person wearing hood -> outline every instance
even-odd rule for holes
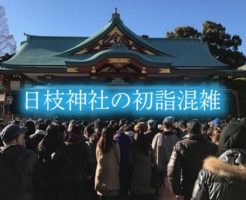
[[[8,124],[2,131],[0,135],[2,140],[3,140],[4,146],[0,148],[0,200],[33,200],[32,193],[32,188],[33,172],[37,162],[37,157],[35,153],[31,151],[24,148],[25,143],[24,136],[24,132],[18,125],[14,124]]]
[[[210,155],[215,155],[217,152],[217,146],[209,141],[207,141],[201,133],[201,125],[199,121],[194,119],[187,123],[187,131],[188,133],[184,139],[179,141],[175,145],[170,159],[168,165],[168,171],[167,173],[171,191],[176,195],[178,199],[190,200],[195,182],[197,178],[199,172],[202,167],[203,160]]]
[[[239,122],[232,122],[227,125],[222,131],[219,141],[219,146],[220,150],[224,152],[218,158],[214,157],[209,157],[204,161],[203,165],[203,169],[200,171],[193,191],[192,200],[204,200],[208,199],[213,200],[229,200],[233,199],[238,200],[246,200],[246,124]]]

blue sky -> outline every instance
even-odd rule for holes
[[[174,29],[175,27],[183,25],[189,25],[194,27],[201,31],[203,22],[209,20],[223,24],[229,34],[239,34],[243,41],[243,43],[239,50],[246,54],[246,1],[242,0],[176,0],[85,0],[42,0],[38,1],[32,0],[0,0],[0,5],[4,6],[7,18],[10,32],[14,37],[19,47],[21,41],[25,40],[24,32],[29,34],[38,35],[65,36],[91,36],[104,26],[110,19],[115,7],[117,7],[125,24],[138,35],[146,34],[152,37],[164,37],[165,33]]]

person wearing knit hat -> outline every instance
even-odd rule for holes
[[[31,151],[24,148],[25,143],[24,136],[24,132],[18,125],[14,124],[8,124],[2,131],[0,135],[2,140],[3,140],[4,146],[0,148],[0,199],[9,200],[20,199],[31,200],[33,199],[32,192],[32,176],[34,168],[37,162],[37,157],[35,153]]]
[[[205,159],[203,164],[203,168],[200,172],[193,191],[193,195],[192,200],[212,199],[221,200],[229,199],[242,200],[246,200],[246,124],[241,122],[232,122],[225,126],[221,133],[219,144],[220,149],[224,152],[217,158],[213,157],[209,157]]]
[[[14,142],[15,144],[15,140],[19,140],[16,142],[20,144],[20,145],[24,145],[24,133],[23,131],[18,125],[14,124],[10,124],[6,126],[2,131],[0,135],[3,142],[7,145]],[[23,135],[23,137],[20,136]]]
[[[219,142],[220,148],[223,150],[239,148],[240,149],[246,149],[246,124],[245,124],[238,122],[234,122],[229,124],[222,130]]]

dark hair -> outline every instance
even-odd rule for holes
[[[168,129],[169,129],[173,127],[171,122],[165,121],[163,121],[163,126]]]
[[[82,132],[83,128],[80,124],[75,122],[75,124],[74,122],[71,126],[71,133],[78,135],[82,135]]]
[[[29,136],[35,133],[35,123],[31,120],[27,120],[25,124],[26,129],[25,134],[25,139],[27,140]]]
[[[39,129],[45,131],[46,127],[46,126],[44,122],[45,121],[38,121],[36,125],[36,129]]]
[[[182,128],[187,128],[187,121],[183,119],[181,119],[178,124],[179,127]]]
[[[84,135],[87,139],[91,137],[90,136],[94,133],[94,129],[92,124],[91,124],[87,126],[86,126],[84,130],[84,134],[83,132]]]
[[[70,132],[69,130],[67,137],[68,135],[68,141],[73,143],[81,140],[83,135],[83,133],[82,135],[84,128],[83,130],[83,126],[79,123],[75,122],[73,123],[72,123],[70,127]]]
[[[199,120],[195,119],[191,119],[193,120],[188,121],[187,126],[187,132],[190,133],[197,134],[201,134],[201,122],[200,124]]]
[[[113,133],[112,128],[108,127],[104,127],[102,131],[101,136],[98,142],[98,146],[103,153],[107,153],[111,148],[112,146],[113,148]]]
[[[41,151],[45,149],[46,153],[50,155],[51,154],[62,144],[63,144],[64,138],[63,134],[60,127],[57,123],[52,122],[47,128],[46,130],[46,134],[43,140],[39,143],[38,147],[39,151]]]

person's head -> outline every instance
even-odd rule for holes
[[[232,149],[236,148],[241,149],[246,149],[246,124],[245,124],[241,122],[234,122],[230,123],[224,127],[220,135],[219,144],[220,149],[223,151],[227,150],[228,149]]]
[[[116,122],[115,120],[110,120],[109,124],[108,125],[108,126],[113,128],[114,127],[115,127],[117,123]]]
[[[30,135],[35,133],[35,123],[31,120],[27,120],[25,124],[26,129],[25,134],[25,138],[27,139]]]
[[[156,124],[154,120],[152,119],[151,119],[147,121],[148,129],[154,129]]]
[[[163,129],[164,131],[171,130],[173,128],[174,122],[174,117],[170,116],[165,118],[164,117],[163,124]]]
[[[138,134],[142,134],[147,131],[148,127],[146,123],[144,122],[138,122],[134,127],[134,131]]]
[[[107,153],[111,148],[113,145],[113,132],[112,128],[108,127],[106,127],[102,129],[102,131],[101,136],[98,142],[98,145],[100,149],[103,153]]]
[[[1,134],[1,138],[5,146],[7,145],[14,144],[18,144],[24,146],[25,144],[24,134],[24,130],[22,129],[17,125],[12,123],[12,124],[7,125],[2,131]]]
[[[201,122],[200,124],[199,120],[195,119],[191,119],[193,120],[188,121],[187,126],[187,132],[193,134],[201,134]]]
[[[40,149],[44,147],[51,153],[54,152],[57,147],[62,144],[64,140],[64,136],[59,125],[57,123],[53,122],[46,128],[45,135],[44,139],[40,142],[39,146],[39,150]]]
[[[187,121],[183,119],[179,121],[178,124],[178,128],[183,132],[187,130]]]
[[[71,142],[75,142],[81,139],[82,137],[82,132],[83,128],[81,124],[77,123],[73,123],[70,127],[70,131],[68,133],[68,140]]]
[[[94,121],[94,125],[95,129],[94,129],[97,134],[100,135],[100,134],[102,130],[105,126],[105,122],[100,119],[98,119]]]
[[[124,124],[128,124],[128,121],[125,119],[120,119],[119,122],[119,127],[123,126]]]
[[[45,122],[42,120],[38,120],[36,124],[36,130],[41,130],[45,131],[46,127]]]
[[[83,132],[84,137],[88,139],[89,137],[90,139],[90,136],[94,133],[94,129],[92,124],[90,124],[86,126],[84,130],[84,134]]]

